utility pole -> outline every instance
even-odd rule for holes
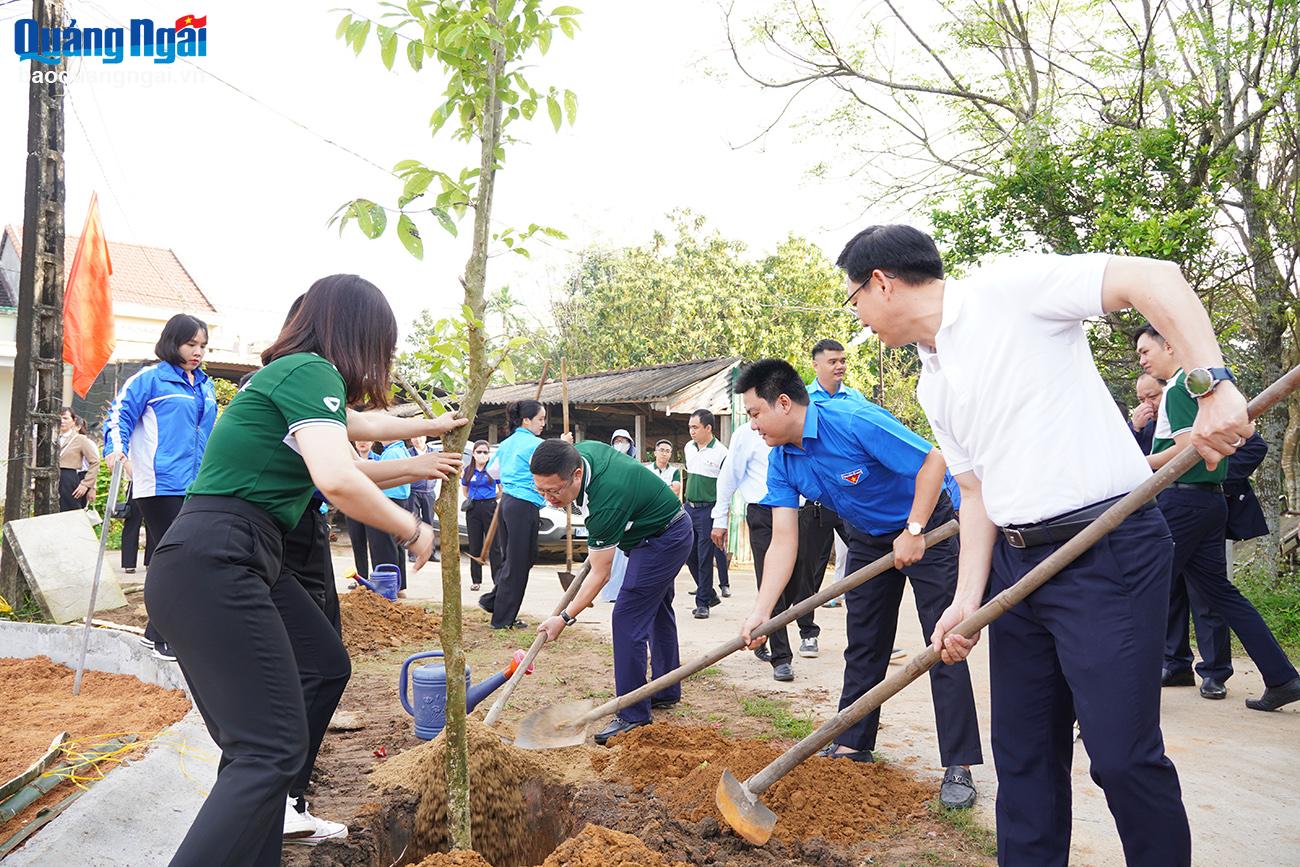
[[[63,102],[66,59],[55,66],[32,60],[29,90],[28,147],[14,373],[4,515],[5,522],[58,511],[58,424],[63,394],[62,334],[64,283],[64,203],[65,199]],[[0,566],[0,594],[17,606],[24,595],[16,559],[6,543]],[[64,12],[63,0],[33,0],[33,17],[41,28],[62,27]]]

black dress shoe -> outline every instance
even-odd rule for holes
[[[791,664],[787,663],[781,663],[773,666],[773,676],[774,680],[782,682],[789,682],[794,680],[793,670]]]
[[[493,613],[493,606],[486,603],[481,596],[477,603],[478,607],[479,607],[486,612]]]
[[[650,703],[651,709],[665,709],[673,707],[679,703],[680,699],[676,698],[668,698],[652,698]]]
[[[753,651],[754,654],[757,659],[763,662],[769,662],[771,659],[771,652],[766,643],[765,643]]]
[[[709,602],[708,607],[714,607],[721,604],[721,598],[715,595],[712,601]],[[729,595],[729,591],[728,593],[724,595]]]
[[[605,746],[608,741],[616,736],[640,727],[650,724],[649,721],[641,722],[630,722],[616,716],[611,722],[594,736],[595,744]]]
[[[1162,671],[1161,687],[1172,687],[1195,686],[1195,679],[1193,673],[1189,670],[1173,673],[1166,669]]]
[[[1266,711],[1276,710],[1287,704],[1300,700],[1300,676],[1281,686],[1266,688],[1265,693],[1258,699],[1246,699],[1246,706],[1251,709]]]
[[[728,586],[723,586],[720,588],[721,596],[724,598],[728,598],[732,595]]]
[[[940,801],[942,805],[951,809],[968,809],[974,805],[977,794],[970,771],[961,765],[955,765],[947,768],[944,775],[940,790]]]
[[[1200,694],[1203,698],[1215,700],[1220,700],[1226,698],[1227,692],[1226,686],[1222,683],[1212,678],[1205,678],[1200,687]]]
[[[709,619],[709,607],[705,606],[699,606],[692,610],[694,619]]]

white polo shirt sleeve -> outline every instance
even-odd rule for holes
[[[960,474],[974,469],[974,463],[967,452],[945,428],[937,416],[929,417],[931,430],[947,465],[948,470],[954,477]]]
[[[1067,255],[1044,254],[1015,257],[1016,279],[1007,282],[1002,289],[1010,296],[1009,301],[1020,305],[1032,315],[1042,319],[1074,326],[1078,322],[1103,315],[1102,292],[1105,270],[1110,258],[1109,254],[1089,254]]]

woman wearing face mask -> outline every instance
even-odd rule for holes
[[[600,597],[603,601],[615,602],[622,586],[628,562],[628,555],[620,550],[616,550],[611,568],[610,579],[602,589]],[[617,429],[611,437],[611,446],[617,451],[633,458],[637,458],[632,438],[626,429]]]
[[[481,554],[487,530],[490,526],[501,490],[499,481],[486,470],[490,454],[489,442],[480,439],[473,444],[473,464],[464,470],[461,480],[461,497],[466,516],[469,553],[476,556]],[[494,585],[501,566],[499,542],[501,538],[500,533],[494,538],[489,558]],[[482,566],[477,560],[470,558],[471,591],[480,590],[482,578]]]
[[[110,407],[105,424],[105,459],[110,467],[126,459],[132,482],[132,499],[153,539],[160,541],[182,508],[187,489],[196,477],[217,415],[217,404],[211,379],[200,369],[208,342],[208,330],[205,322],[187,314],[176,314],[166,324],[154,349],[159,363],[146,367],[126,380]],[[149,623],[141,643],[153,647],[154,656],[165,661],[176,661],[165,638]]]
[[[86,508],[89,494],[94,488],[100,462],[99,450],[93,441],[80,428],[81,419],[68,406],[61,411],[59,442],[60,453],[59,462],[60,471],[59,488],[60,511],[68,511]]]

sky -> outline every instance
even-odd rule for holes
[[[108,67],[95,60],[74,60],[66,101],[67,231],[79,235],[91,194],[97,191],[107,240],[171,248],[228,321],[249,340],[272,337],[290,301],[319,277],[338,272],[359,273],[385,291],[405,332],[423,308],[444,316],[458,309],[472,216],[467,214],[458,239],[423,221],[424,261],[410,258],[391,231],[373,242],[351,227],[341,236],[326,223],[341,203],[360,196],[392,204],[401,188],[385,169],[409,157],[449,170],[478,161],[476,153],[429,133],[427,122],[445,82],[434,65],[415,75],[400,57],[393,73],[382,68],[373,36],[359,59],[333,34],[341,15],[325,3],[228,0],[216,8],[164,6],[157,0],[67,0],[67,13],[83,27],[118,26],[140,16],[169,22],[182,14],[208,15],[208,55],[192,64],[156,65],[141,57]],[[661,0],[653,5],[610,0],[572,0],[584,11],[576,40],[559,37],[529,77],[534,86],[554,84],[579,94],[578,122],[557,134],[545,119],[510,127],[525,140],[513,145],[498,180],[497,226],[537,223],[561,228],[570,239],[532,247],[533,259],[496,255],[489,264],[488,289],[508,284],[536,321],[549,321],[549,296],[587,245],[644,245],[672,208],[688,207],[760,255],[791,233],[803,234],[833,254],[858,227],[895,215],[869,212],[853,185],[809,178],[808,168],[834,155],[834,143],[805,136],[782,123],[755,145],[740,147],[776,118],[785,96],[764,91],[736,74],[728,52],[720,7],[706,0]],[[0,1],[0,119],[0,222],[21,223],[29,65],[13,55],[13,20],[30,14],[29,0]],[[835,97],[827,90],[802,101],[803,110],[815,112]],[[736,0],[738,14],[758,14],[771,0]],[[376,1],[349,7],[375,14]]]

